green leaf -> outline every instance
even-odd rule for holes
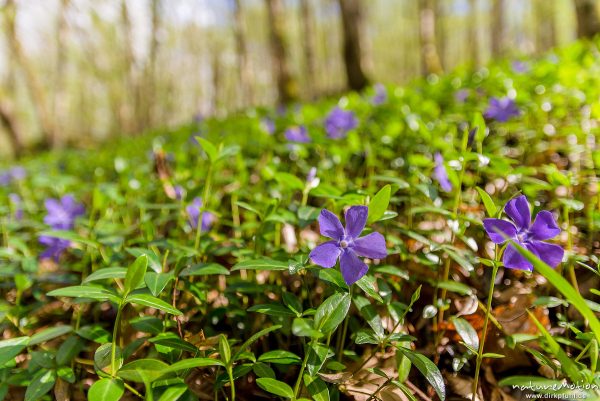
[[[451,321],[454,325],[458,334],[460,335],[463,340],[467,345],[477,351],[479,347],[479,339],[476,331],[471,325],[471,324],[464,319],[459,317],[452,317]]]
[[[258,332],[253,335],[241,345],[238,351],[234,355],[232,359],[235,362],[241,354],[243,352],[262,336],[279,329],[283,326],[280,325],[275,325],[264,329]]]
[[[219,353],[221,357],[221,360],[228,366],[231,360],[231,349],[228,341],[226,336],[224,335],[220,335],[219,338]]]
[[[127,296],[129,293],[137,288],[143,283],[148,264],[148,257],[145,255],[140,255],[128,269],[124,282],[124,286],[123,297]]]
[[[40,399],[51,390],[54,386],[56,379],[56,370],[51,370],[42,369],[37,372],[29,384],[25,393],[24,401],[35,401]]]
[[[368,223],[372,223],[378,221],[384,214],[389,204],[390,199],[391,195],[391,186],[387,184],[374,196],[369,203],[368,208]]]
[[[200,264],[194,265],[184,269],[181,271],[180,276],[193,276],[216,275],[229,275],[230,273],[228,269],[221,265],[216,263],[208,263],[206,264],[202,263]]]
[[[445,401],[445,386],[443,377],[438,368],[434,363],[423,355],[412,351],[397,345],[396,346],[397,350],[399,351],[410,360],[415,367],[420,371],[434,389],[441,401]]]
[[[292,324],[292,333],[296,336],[304,337],[319,338],[324,335],[319,331],[314,328],[314,321],[303,318],[295,318]]]
[[[339,324],[343,321],[347,314],[351,303],[350,295],[347,293],[336,293],[325,300],[317,309],[315,316],[315,325],[318,330],[325,334],[327,334],[335,330]]]
[[[495,218],[497,214],[497,208],[489,194],[484,190],[479,187],[475,187],[478,192],[481,198],[487,213],[488,217],[493,218]]]
[[[455,281],[439,281],[437,284],[439,288],[442,288],[456,293],[460,295],[472,295],[472,288],[465,284]]]
[[[196,135],[196,139],[199,143],[211,162],[215,162],[218,158],[218,151],[215,145],[214,145],[209,141],[201,137],[197,136]]]
[[[182,339],[174,333],[170,332],[165,333],[161,333],[156,336],[152,338],[148,339],[148,341],[156,345],[193,353],[194,354],[198,352],[197,347],[190,343]]]
[[[258,378],[256,381],[259,387],[268,392],[282,397],[293,399],[294,395],[292,388],[287,384],[278,380],[270,378]]]
[[[60,325],[55,327],[49,328],[39,332],[32,336],[30,340],[28,345],[30,346],[39,344],[55,338],[70,332],[74,329],[68,325]]]
[[[383,304],[383,300],[377,291],[375,285],[376,279],[371,276],[365,275],[360,279],[356,283],[365,293],[374,299]]]
[[[0,341],[0,367],[4,365],[18,355],[22,350],[26,348],[30,340],[29,337],[24,336]]]
[[[263,354],[258,358],[258,361],[268,363],[272,363],[285,365],[294,364],[301,364],[301,358],[295,354],[291,352],[282,350],[273,350],[275,351],[270,351]]]
[[[283,316],[281,317],[290,316],[296,316],[296,314],[289,309],[284,306],[280,304],[273,303],[271,304],[263,304],[255,305],[247,309],[247,311],[252,312],[256,312],[268,315],[275,316]]]
[[[311,342],[309,345],[307,365],[308,374],[311,376],[316,376],[319,372],[324,364],[327,358],[333,355],[328,346],[315,342]]]
[[[59,366],[63,366],[70,365],[71,361],[75,358],[84,347],[85,345],[84,341],[76,335],[71,335],[62,343],[58,350],[56,354],[56,361]]]
[[[585,378],[582,374],[582,368],[569,357],[554,338],[528,309],[526,310],[531,320],[534,322],[538,329],[542,334],[551,352],[560,363],[562,372],[573,381],[571,382],[577,383]]]
[[[182,315],[182,312],[165,302],[160,299],[155,297],[148,294],[130,294],[125,300],[125,304],[130,303],[137,304],[150,307],[161,310],[168,313],[178,316]]]
[[[159,296],[160,294],[171,280],[173,279],[173,272],[166,273],[146,272],[144,279],[146,285],[150,291],[154,296]]]
[[[314,401],[329,401],[330,399],[329,391],[327,386],[323,380],[316,376],[312,377],[306,373],[303,377],[304,383],[309,393]]]
[[[226,365],[221,361],[216,359],[208,358],[189,358],[177,362],[165,369],[164,373],[168,373],[177,372],[183,370],[187,370],[200,367],[216,366],[220,366],[224,367]]]
[[[162,320],[152,316],[143,316],[130,320],[130,325],[136,330],[141,332],[148,333],[156,335],[161,333],[163,330],[163,322]]]
[[[279,261],[265,258],[266,259],[259,259],[247,260],[240,262],[233,266],[232,271],[243,270],[255,270],[278,271],[284,271],[289,269],[288,262]]]
[[[125,380],[143,383],[146,382],[152,382],[165,374],[165,370],[169,367],[166,363],[156,359],[139,359],[126,364],[117,371],[117,376]]]
[[[176,401],[189,389],[185,383],[178,383],[176,384],[170,384],[158,400],[159,401]]]
[[[286,306],[295,314],[299,317],[301,316],[303,311],[302,302],[293,294],[289,292],[284,292],[282,295],[283,301]]]
[[[111,363],[112,343],[105,343],[97,348],[94,354],[94,364],[97,370],[106,371],[105,368],[107,368],[110,373]],[[116,366],[119,367],[123,365],[123,359],[121,349],[117,346],[115,354],[116,360]]]
[[[377,337],[382,338],[384,334],[384,330],[382,321],[376,310],[367,298],[360,296],[358,296],[353,299],[353,301],[361,316],[366,320],[369,325],[374,331]]]
[[[48,296],[59,297],[87,298],[99,301],[110,301],[117,304],[121,303],[121,298],[106,289],[92,286],[71,286],[51,291],[47,294]]]
[[[117,401],[123,396],[124,392],[124,385],[122,381],[117,379],[107,378],[103,378],[103,379],[96,381],[90,388],[88,392],[88,401]]]
[[[103,268],[96,271],[91,274],[84,279],[82,283],[86,284],[94,281],[98,281],[108,279],[120,279],[125,277],[127,273],[127,269],[122,267],[110,267],[108,268]]]
[[[587,321],[595,336],[596,340],[600,342],[600,322],[594,313],[589,307],[584,298],[580,295],[578,291],[571,286],[568,281],[564,278],[552,268],[542,261],[529,251],[513,241],[510,242],[518,251],[522,255],[530,262],[532,263],[535,271],[541,274],[560,292],[564,295],[567,299],[581,314]]]

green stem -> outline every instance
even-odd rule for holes
[[[483,357],[483,354],[488,325],[490,318],[493,295],[496,277],[498,270],[499,266],[497,260],[497,249],[496,252],[495,262],[493,266],[492,276],[489,290],[484,324],[483,329],[482,336],[479,347],[476,363],[476,367],[472,391],[472,401],[475,401],[477,398],[477,394],[479,374]]]
[[[231,366],[227,367],[227,371],[229,379],[231,395],[231,401],[235,401],[235,397],[236,397],[234,380],[232,370]]]
[[[296,399],[298,396],[303,376],[308,360],[308,357],[312,341],[308,344],[308,348],[305,352],[305,355],[302,363],[301,368],[294,387],[294,398]]]
[[[344,319],[341,337],[339,342],[338,345],[338,353],[337,358],[338,362],[341,362],[342,360],[343,351],[349,323],[349,317],[350,313],[347,313]],[[352,297],[354,285],[351,285],[349,290],[350,298],[350,302],[352,305]]]
[[[204,211],[208,209],[209,201],[209,194],[211,185],[212,171],[213,165],[210,161],[207,170],[205,183],[202,200],[202,205],[199,210],[195,241],[194,250],[198,251],[200,241],[202,226],[202,216]]]
[[[111,376],[114,377],[116,373],[116,354],[117,340],[118,330],[120,325],[120,321],[123,307],[119,304],[116,318],[115,323],[113,330],[112,342],[111,357]]]

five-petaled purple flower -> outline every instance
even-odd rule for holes
[[[186,207],[186,211],[188,215],[190,226],[195,229],[197,228],[201,209],[203,204],[201,197],[197,197],[192,200],[194,201]],[[200,226],[201,232],[205,232],[209,230],[216,219],[215,215],[209,212],[202,212],[201,228]]]
[[[43,222],[55,230],[69,230],[73,229],[76,218],[81,216],[85,213],[85,209],[83,205],[76,202],[72,195],[65,195],[60,200],[51,198],[45,200],[45,205],[47,212]],[[39,242],[48,248],[40,254],[40,258],[52,258],[57,262],[61,254],[72,244],[69,240],[48,236],[40,236]]]
[[[312,250],[309,256],[313,263],[328,268],[334,267],[339,257],[341,272],[346,283],[351,286],[368,272],[368,265],[358,257],[360,256],[375,259],[381,259],[387,257],[386,241],[380,233],[375,232],[359,238],[365,226],[368,215],[368,206],[353,206],[348,209],[345,214],[346,227],[344,228],[336,215],[326,209],[322,210],[318,218],[321,235],[331,238],[332,240],[321,244]]]
[[[311,139],[308,133],[307,128],[303,125],[295,126],[287,128],[284,134],[286,139],[291,142],[306,143],[310,143]]]
[[[72,195],[65,195],[60,200],[51,198],[45,200],[45,206],[47,210],[47,214],[44,219],[44,223],[56,230],[68,230],[72,229],[76,218],[81,216],[85,213],[85,209],[83,205],[76,202]]]
[[[336,106],[328,115],[325,120],[325,129],[329,138],[334,139],[340,139],[346,136],[347,132],[357,127],[358,121],[352,111],[346,111]]]
[[[446,168],[444,164],[444,159],[442,155],[437,151],[434,156],[435,165],[434,169],[433,174],[434,179],[439,183],[442,190],[446,192],[450,192],[453,188],[451,183],[449,180]]]
[[[499,122],[505,122],[514,117],[518,117],[520,114],[520,112],[516,105],[515,101],[509,97],[497,98],[491,97],[488,107],[485,112],[485,117],[495,120]]]
[[[556,267],[562,260],[564,251],[559,245],[547,243],[542,241],[556,237],[561,231],[551,212],[543,210],[538,213],[532,225],[531,222],[531,214],[529,204],[525,196],[521,195],[509,201],[503,210],[513,222],[500,219],[488,218],[483,221],[484,227],[490,238],[495,244],[501,244],[509,240],[514,241],[534,254],[545,263],[552,267]],[[503,263],[505,267],[533,271],[533,266],[525,257],[521,255],[513,244],[508,244],[503,254]]]

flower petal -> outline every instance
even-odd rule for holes
[[[519,252],[514,246],[513,244],[508,244],[504,252],[503,257],[503,263],[505,267],[510,268],[532,271],[534,266],[523,256]]]
[[[564,252],[563,248],[559,245],[537,241],[532,241],[527,245],[527,249],[535,254],[545,263],[554,268],[560,264],[563,258]]]
[[[484,227],[490,238],[494,243],[499,244],[504,243],[507,239],[511,239],[516,237],[517,232],[516,228],[512,223],[505,220],[492,218],[488,218],[483,220]]]
[[[352,238],[357,238],[363,230],[366,224],[367,219],[368,215],[368,206],[352,206],[347,210],[345,214],[346,230],[346,234]]]
[[[368,265],[358,258],[357,254],[351,250],[347,249],[343,251],[340,257],[340,267],[342,275],[346,284],[351,285],[353,284],[366,274],[368,270]]]
[[[558,235],[561,231],[557,224],[553,214],[549,211],[543,210],[538,213],[530,229],[531,237],[535,240],[541,241],[553,238]]]
[[[381,259],[387,257],[387,252],[385,238],[381,234],[377,232],[372,233],[362,237],[355,240],[352,249],[360,256],[367,257],[373,259]]]
[[[335,241],[329,241],[324,243],[317,246],[310,252],[309,257],[313,263],[321,266],[327,268],[334,267],[341,252],[341,250]]]
[[[320,228],[321,235],[337,240],[342,239],[344,235],[344,229],[340,221],[336,215],[326,209],[323,209],[320,214],[318,219]]]
[[[517,229],[528,229],[531,221],[531,214],[529,204],[527,200],[526,196],[522,195],[517,197],[510,200],[506,205],[504,210],[509,217],[513,220],[517,227]]]

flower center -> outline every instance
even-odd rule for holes
[[[340,243],[339,243],[342,248],[347,248],[349,244],[348,241],[344,240],[341,240]]]

